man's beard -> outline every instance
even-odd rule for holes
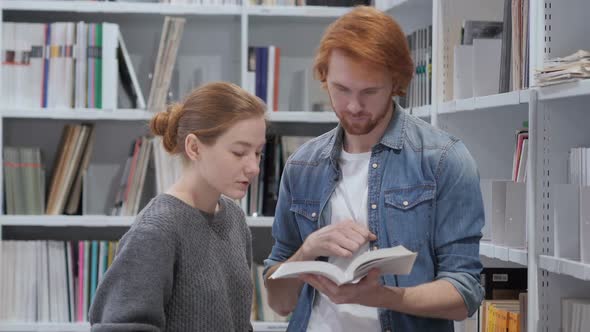
[[[367,112],[362,112],[359,114],[364,116],[363,121],[357,121],[351,120],[352,116],[346,111],[340,114],[337,113],[341,125],[345,130],[347,134],[357,136],[364,135],[368,134],[375,129],[383,119],[387,116],[388,112],[392,111],[390,102],[382,111],[375,115],[375,117],[371,117],[371,114]]]

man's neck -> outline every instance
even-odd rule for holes
[[[351,135],[346,132],[344,133],[343,148],[346,152],[351,153],[362,153],[371,151],[372,147],[380,141],[388,127],[391,120],[396,110],[394,110],[387,113],[387,114],[373,130],[367,134],[363,135]]]

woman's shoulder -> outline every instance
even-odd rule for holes
[[[227,210],[225,214],[228,218],[245,220],[245,214],[241,207],[237,202],[230,198],[222,195],[220,199],[222,204],[222,207]]]
[[[150,200],[146,206],[138,213],[133,224],[134,227],[151,228],[159,229],[166,232],[171,232],[175,227],[179,226],[177,221],[183,209],[179,209],[179,204],[173,196],[165,194],[159,194]]]

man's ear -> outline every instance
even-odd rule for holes
[[[195,134],[191,134],[187,135],[184,142],[185,146],[185,152],[189,160],[197,160],[200,156],[200,149],[201,143],[198,138]]]

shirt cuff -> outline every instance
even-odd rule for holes
[[[462,297],[467,309],[469,317],[473,315],[479,308],[484,297],[484,290],[480,283],[470,274],[462,272],[440,272],[434,280],[445,280],[451,283]]]

